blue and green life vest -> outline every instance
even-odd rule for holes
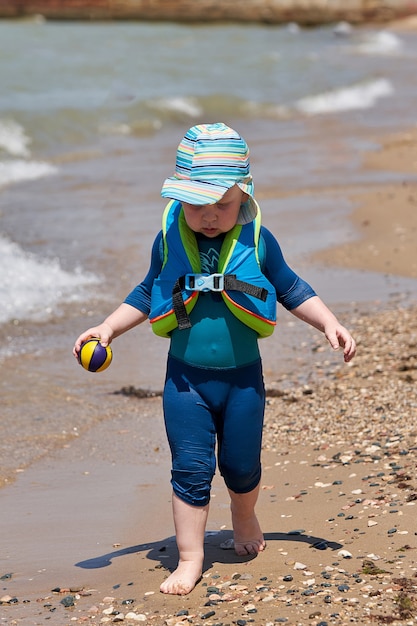
[[[209,276],[201,273],[201,264],[196,234],[188,227],[180,201],[171,200],[165,208],[162,227],[164,257],[160,274],[153,284],[151,295],[151,309],[149,317],[154,332],[159,336],[168,337],[175,328],[183,329],[191,326],[189,316],[197,301],[200,292],[210,290],[220,292],[225,304],[240,321],[256,331],[259,337],[267,337],[273,333],[276,323],[276,290],[262,273],[258,253],[261,220],[259,206],[256,219],[246,225],[236,225],[225,236],[219,256],[218,273]]]

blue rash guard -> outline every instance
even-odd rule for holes
[[[259,484],[261,473],[261,451],[265,398],[265,392],[256,332],[241,322],[230,312],[219,293],[203,291],[190,315],[191,328],[183,330],[176,329],[172,331],[163,400],[165,426],[172,457],[172,488],[177,497],[193,506],[204,506],[209,502],[211,485],[216,466],[216,442],[219,469],[228,488],[234,492],[242,494],[250,492]],[[293,272],[284,259],[278,242],[266,228],[262,227],[259,243],[259,255],[262,271],[275,288],[278,302],[291,311],[316,294],[310,286]],[[163,255],[162,233],[158,234],[153,245],[150,269],[144,280],[124,299],[126,303],[149,315],[153,282],[161,271]],[[207,238],[198,234],[197,238],[203,273],[216,273],[223,237]]]
[[[198,367],[224,369],[239,367],[253,363],[259,359],[258,339],[256,332],[239,321],[224,304],[220,294],[213,292],[202,292],[190,316],[192,325],[190,329],[172,331],[171,336],[170,355],[183,362]],[[277,301],[289,310],[294,309],[306,300],[315,295],[313,289],[290,268],[285,261],[280,247],[276,239],[266,228],[262,226],[259,244],[259,254],[263,273],[275,288],[277,295]],[[124,302],[148,314],[150,310],[150,297],[153,281],[160,273],[162,266],[162,233],[159,233],[153,245],[150,270],[144,280],[126,298]],[[224,235],[211,239],[197,233],[197,239],[202,265],[202,272],[210,274],[217,272],[217,264]]]

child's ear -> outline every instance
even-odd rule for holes
[[[247,193],[243,192],[242,193],[242,199],[241,203],[243,204],[248,200],[249,196]]]

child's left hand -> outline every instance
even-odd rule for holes
[[[340,324],[337,318],[317,295],[308,299],[290,312],[296,316],[296,317],[308,323],[324,333],[327,339],[334,350],[338,350],[341,346],[344,351],[344,361],[348,362],[355,356],[356,350],[356,343],[348,330]]]
[[[337,350],[342,346],[344,353],[344,361],[348,362],[356,355],[356,343],[348,330],[338,323],[336,324],[329,324],[328,328],[326,327],[324,331],[326,337],[333,349]]]

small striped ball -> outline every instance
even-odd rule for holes
[[[111,346],[103,347],[98,339],[89,339],[81,345],[81,346],[78,356],[79,363],[87,370],[91,372],[101,372],[108,368],[112,360],[112,351]]]

